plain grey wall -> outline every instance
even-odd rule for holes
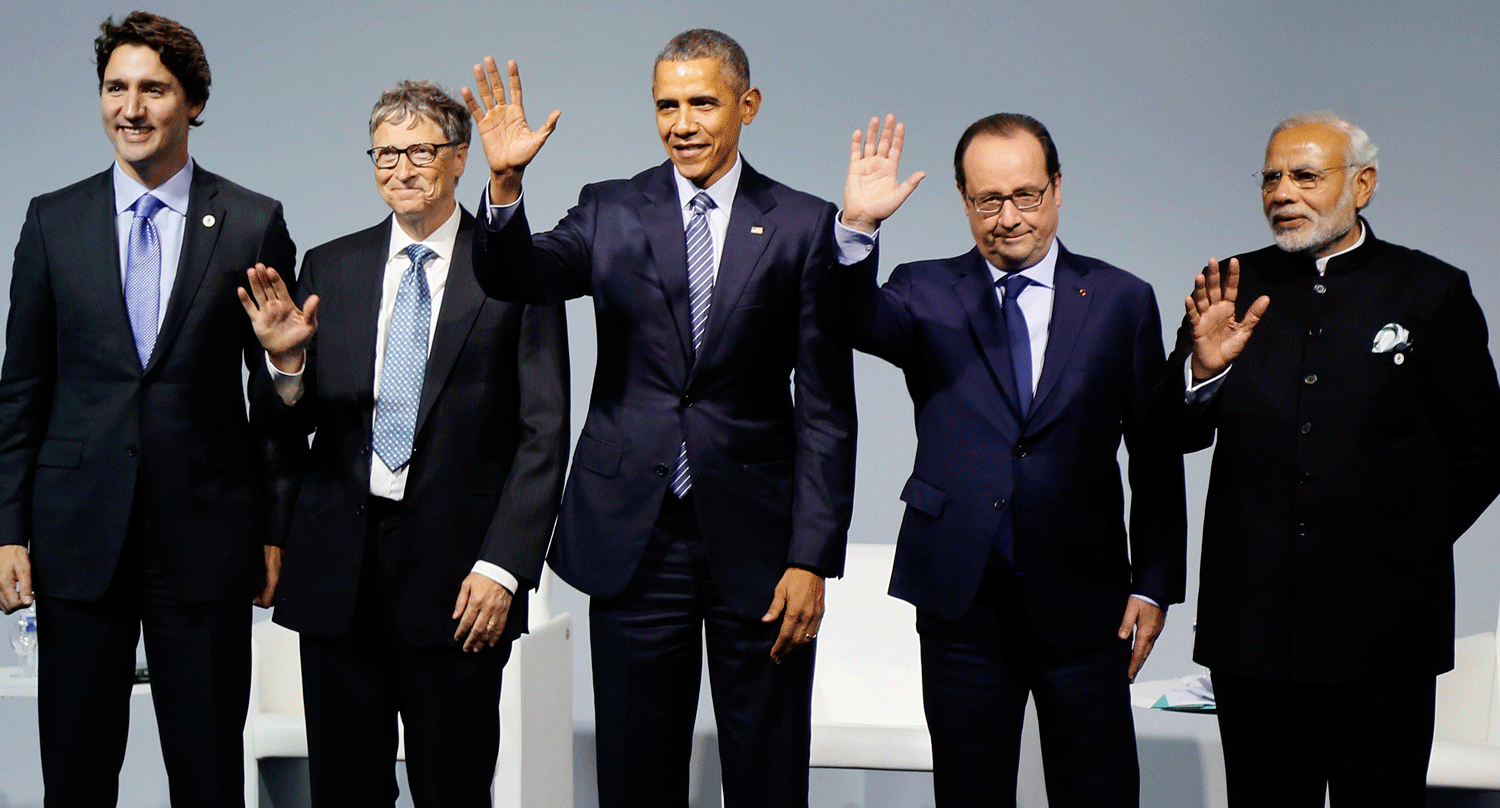
[[[302,250],[374,222],[387,213],[372,185],[365,117],[379,92],[399,79],[425,77],[455,90],[472,79],[469,66],[485,54],[519,60],[533,122],[560,107],[560,127],[528,173],[528,207],[538,227],[559,218],[585,182],[632,174],[664,159],[652,125],[649,79],[653,55],[670,36],[687,27],[720,27],[745,45],[765,106],[741,143],[756,168],[811,193],[839,200],[850,134],[872,115],[894,112],[909,126],[904,168],[931,175],[881,235],[885,263],[961,253],[971,245],[950,171],[952,146],[969,121],[998,110],[1027,112],[1048,124],[1060,148],[1064,177],[1060,236],[1074,251],[1105,258],[1154,284],[1168,330],[1176,325],[1193,273],[1207,260],[1269,243],[1253,180],[1269,129],[1280,117],[1311,109],[1332,109],[1362,124],[1382,148],[1381,188],[1368,216],[1380,237],[1425,250],[1471,272],[1476,295],[1492,317],[1500,317],[1500,280],[1488,268],[1500,245],[1500,114],[1499,5],[1479,0],[1421,4],[1308,2],[1208,3],[1167,0],[1034,3],[952,2],[703,3],[691,14],[668,2],[326,2],[194,3],[175,0],[151,8],[191,26],[204,42],[214,73],[213,94],[190,146],[202,166],[284,201],[291,232]],[[0,59],[9,78],[7,194],[0,198],[0,241],[18,234],[28,198],[106,168],[113,155],[100,127],[91,45],[99,21],[131,7],[77,0],[13,11],[0,32]],[[861,433],[855,541],[892,541],[914,443],[908,401],[897,372],[873,359],[857,359]],[[1189,742],[1207,727],[1175,716],[1141,715],[1148,805],[1213,805],[1196,778],[1213,769],[1216,749]],[[1457,545],[1459,635],[1494,629],[1500,590],[1500,517],[1492,511]],[[1190,551],[1189,603],[1174,608],[1143,678],[1168,678],[1187,671],[1207,456],[1189,457]],[[930,799],[919,776],[816,773],[814,802],[841,806],[914,805]],[[31,708],[13,702],[0,705],[0,723],[12,728],[0,774],[0,807],[39,804]],[[579,733],[578,804],[593,805],[591,721],[585,599],[564,587],[553,606],[576,616],[575,719]],[[158,805],[167,801],[148,710],[137,708],[124,805]],[[570,305],[574,375],[574,430],[581,424],[595,355],[589,304]],[[484,165],[476,151],[459,197],[473,207]],[[1027,760],[1022,803],[1042,805],[1036,760]],[[1400,570],[1392,570],[1391,608],[1400,608]],[[1402,470],[1392,469],[1392,495],[1399,496]]]

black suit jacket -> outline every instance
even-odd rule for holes
[[[565,317],[561,305],[522,306],[486,299],[470,271],[473,217],[464,211],[426,369],[401,515],[404,532],[380,555],[380,573],[403,594],[394,611],[396,628],[409,643],[428,646],[455,646],[452,610],[462,582],[477,559],[495,563],[521,579],[507,622],[507,636],[516,636],[526,628],[526,589],[537,585],[555,516],[567,448],[568,366]],[[309,251],[299,278],[298,301],[319,294],[319,328],[308,351],[302,398],[288,408],[275,391],[262,359],[254,384],[255,400],[267,411],[267,422],[294,447],[316,431],[298,480],[274,619],[302,633],[341,637],[352,625],[366,545],[366,503],[369,497],[377,319],[393,218]]]
[[[477,231],[475,268],[484,291],[502,299],[543,302],[593,295],[599,348],[589,413],[576,448],[550,561],[561,577],[587,594],[609,598],[624,589],[640,561],[669,484],[680,445],[686,441],[697,513],[708,547],[712,574],[730,608],[749,618],[763,615],[787,566],[796,564],[829,575],[840,575],[852,506],[855,423],[851,357],[846,345],[828,336],[816,322],[814,299],[818,281],[832,262],[832,204],[775,183],[744,164],[722,252],[701,354],[694,356],[687,285],[684,226],[670,162],[631,178],[585,186],[578,203],[552,231],[531,236],[523,208],[500,231]]]
[[[0,543],[30,545],[36,590],[52,597],[92,601],[103,595],[113,575],[132,518],[164,566],[171,592],[184,602],[218,599],[256,591],[263,577],[262,541],[272,541],[265,493],[266,461],[246,416],[241,360],[255,362],[262,353],[236,294],[254,262],[291,268],[296,256],[278,203],[195,166],[179,264],[152,359],[141,369],[122,293],[111,171],[32,200],[15,254],[4,365],[0,377]]]
[[[1195,660],[1242,676],[1308,682],[1391,679],[1434,675],[1452,668],[1454,620],[1453,543],[1500,492],[1500,396],[1484,318],[1463,272],[1425,254],[1381,241],[1368,231],[1364,245],[1331,261],[1320,279],[1312,258],[1271,247],[1240,256],[1240,309],[1266,294],[1271,305],[1211,402],[1182,410],[1181,434],[1188,451],[1217,441],[1205,514]],[[1374,337],[1388,323],[1408,329],[1411,346],[1398,352],[1372,353]],[[1190,332],[1184,325],[1171,361],[1178,373],[1191,352]]]
[[[1021,417],[1006,335],[991,272],[977,249],[957,257],[899,265],[883,287],[876,287],[876,254],[833,274],[824,311],[837,314],[836,328],[861,349],[902,367],[914,405],[918,445],[913,472],[901,495],[907,506],[899,537],[890,593],[944,619],[959,620],[974,602],[1001,530],[1009,532],[1033,631],[1057,644],[1095,646],[1114,642],[1129,594],[1143,594],[1164,606],[1182,601],[1185,579],[1185,508],[1182,460],[1161,430],[1163,349],[1158,309],[1149,285],[1109,264],[1070,252],[1058,244],[1053,308],[1040,380],[1028,416]],[[1116,457],[1122,438],[1130,455],[1131,508],[1127,541],[1121,473]]]

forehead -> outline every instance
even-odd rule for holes
[[[970,190],[1008,192],[1022,187],[1040,188],[1047,182],[1046,157],[1041,143],[1029,133],[1020,132],[1007,136],[985,134],[975,137],[969,144],[963,158],[965,179]]]
[[[426,116],[415,115],[394,124],[389,119],[378,125],[372,136],[372,146],[392,146],[401,148],[418,143],[441,143],[447,140],[439,124]]]
[[[656,63],[653,80],[653,96],[657,99],[710,95],[721,98],[728,98],[733,94],[721,61],[711,58],[701,58],[685,61],[660,61]]]
[[[176,77],[165,67],[156,51],[148,46],[134,43],[126,43],[116,47],[111,53],[104,72],[103,81],[151,80],[172,83],[177,83]]]
[[[1347,136],[1335,128],[1322,124],[1306,124],[1288,128],[1273,135],[1267,146],[1266,166],[1285,169],[1306,168],[1320,169],[1342,163],[1349,144]]]

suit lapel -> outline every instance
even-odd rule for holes
[[[185,219],[181,255],[166,310],[151,358],[143,373],[149,373],[169,350],[183,323],[210,265],[218,238],[226,223],[226,211],[217,200],[218,178],[200,167],[195,167],[190,191],[188,208]]]
[[[1054,298],[1043,367],[1031,412],[1035,416],[1047,404],[1059,381],[1076,345],[1093,298],[1089,296],[1081,275],[1071,260],[1071,256],[1060,244],[1054,274]]]
[[[333,355],[327,350],[320,350],[320,375],[349,374],[345,388],[357,391],[358,400],[370,403],[362,408],[367,436],[373,431],[374,369],[383,279],[388,258],[386,251],[390,243],[390,228],[394,226],[393,217],[387,217],[384,223],[363,231],[360,242],[354,250],[339,258],[341,271],[337,279],[320,278],[320,288],[329,302],[322,304],[320,314],[326,325],[319,330],[332,334],[338,332],[333,328],[334,308],[341,310],[341,331],[349,335],[347,360],[328,368],[325,359]]]
[[[98,292],[99,300],[96,309],[101,316],[111,321],[106,327],[115,337],[102,347],[114,353],[120,366],[142,373],[124,297],[111,169],[95,176],[96,182],[90,184],[87,195],[79,212],[78,232],[106,234],[103,238],[79,239],[79,249],[83,256],[79,266],[87,276],[81,288]]]
[[[686,263],[685,231],[682,219],[682,210],[674,182],[672,166],[668,161],[652,172],[644,192],[647,201],[641,211],[641,219],[653,260],[649,263],[660,284],[668,311],[679,337],[684,366],[692,364],[691,318]]]
[[[452,258],[449,263],[447,279],[424,375],[423,387],[414,434],[419,434],[463,347],[485,300],[472,269],[471,246],[474,219],[467,211],[463,211]]]
[[[721,254],[700,359],[711,353],[722,340],[729,317],[755,271],[762,255],[775,235],[775,226],[767,217],[776,204],[769,192],[769,182],[747,164],[743,164],[739,188],[737,189]]]
[[[952,289],[968,314],[967,319],[976,342],[991,374],[1017,421],[1021,421],[1018,393],[1015,386],[1013,365],[1001,319],[1000,306],[988,266],[976,248],[960,259],[961,263]]]

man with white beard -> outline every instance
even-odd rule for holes
[[[1377,184],[1377,149],[1361,129],[1329,113],[1291,117],[1273,130],[1257,180],[1276,245],[1230,259],[1224,272],[1215,261],[1197,278],[1171,364],[1184,370],[1184,402],[1179,425],[1184,452],[1217,444],[1206,504],[1195,659],[1213,670],[1230,805],[1234,808],[1322,806],[1326,789],[1334,806],[1422,806],[1432,737],[1435,677],[1452,668],[1454,624],[1453,544],[1500,492],[1500,396],[1484,318],[1465,273],[1429,255],[1380,241],[1359,212],[1369,204]]]

